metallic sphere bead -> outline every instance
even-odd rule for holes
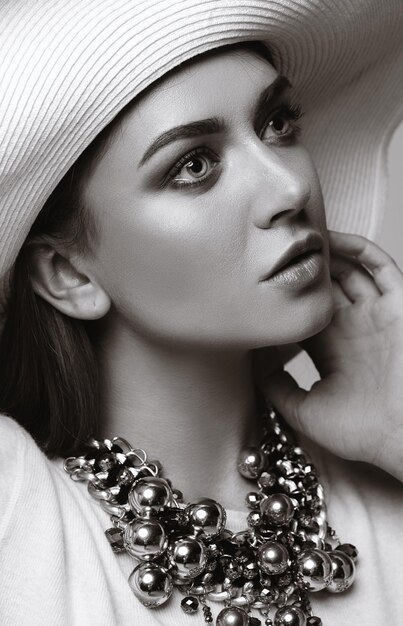
[[[286,606],[277,610],[274,621],[274,626],[306,626],[306,618],[304,612],[299,608],[295,606]]]
[[[185,516],[195,532],[202,534],[205,539],[209,540],[219,535],[225,525],[226,519],[226,513],[223,507],[214,500],[206,498],[199,498],[185,508]]]
[[[331,559],[329,554],[319,549],[310,549],[303,552],[298,558],[298,567],[305,589],[314,592],[322,590],[331,583],[333,574],[332,573],[333,568]]]
[[[160,556],[165,552],[168,546],[168,539],[164,530],[161,524],[155,520],[151,519],[134,520],[126,526],[123,537],[124,546],[127,551],[132,556],[141,560],[151,560]]]
[[[238,470],[243,477],[250,479],[254,479],[258,478],[264,469],[265,459],[263,452],[258,448],[254,447],[250,447],[243,450],[240,454],[238,458]]]
[[[357,549],[354,545],[347,543],[343,544],[339,544],[335,549],[338,551],[342,551],[354,561],[356,561],[358,557],[358,551]]]
[[[128,502],[131,509],[135,513],[141,515],[148,514],[152,511],[158,512],[165,507],[171,505],[173,500],[173,496],[171,488],[165,479],[159,477],[149,476],[145,476],[136,480],[132,486],[128,495]]]
[[[266,574],[273,575],[282,574],[287,568],[289,564],[289,554],[285,546],[279,542],[267,541],[258,548],[258,561],[261,568]]]
[[[221,610],[217,617],[217,621],[216,622],[217,626],[249,626],[249,617],[247,613],[242,609],[238,607],[232,606],[231,607],[227,607]]]
[[[150,563],[142,563],[133,570],[128,579],[129,585],[135,596],[141,601],[143,605],[149,608],[155,608],[166,602],[169,598],[173,589],[173,585],[171,577],[166,569],[162,566]]]
[[[205,569],[207,561],[206,553],[206,549],[202,542],[192,537],[183,537],[171,543],[168,549],[168,555],[171,562],[176,568],[175,576],[178,578],[188,579],[197,577]]]
[[[355,575],[355,567],[354,562],[344,551],[335,550],[328,553],[332,562],[333,574],[332,582],[327,586],[327,590],[333,593],[339,593],[344,591],[352,585]]]
[[[264,518],[274,525],[281,526],[287,524],[293,517],[295,509],[292,500],[285,494],[280,493],[269,495],[262,500],[260,504],[260,510]]]

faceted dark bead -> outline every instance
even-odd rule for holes
[[[230,561],[224,568],[224,570],[226,577],[233,581],[240,577],[240,567],[237,562],[233,561]]]
[[[209,558],[211,558],[215,559],[222,555],[223,553],[222,549],[215,543],[212,543],[208,545],[206,549],[206,553]]]
[[[258,618],[252,617],[250,617],[249,620],[249,626],[261,626],[262,622]]]
[[[307,626],[322,626],[322,621],[319,617],[315,616],[314,616],[307,618]]]
[[[199,602],[196,597],[192,596],[186,596],[181,602],[181,606],[184,612],[187,613],[194,613],[198,610]]]
[[[341,551],[348,555],[348,556],[354,560],[356,560],[358,556],[358,551],[357,549],[354,545],[347,543],[343,544],[340,544],[336,549]]]
[[[279,586],[280,587],[285,587],[289,585],[292,581],[292,575],[289,573],[287,573],[280,576],[279,577],[277,581],[277,583]]]
[[[116,480],[118,484],[123,485],[131,485],[135,479],[131,471],[124,467],[118,467],[118,471]]]
[[[206,623],[211,623],[213,622],[213,618],[211,610],[207,605],[204,605],[203,607],[203,611],[204,619]]]
[[[263,472],[259,478],[257,482],[260,489],[264,491],[271,488],[276,484],[277,480],[275,474],[267,472]]]
[[[212,561],[208,561],[205,567],[205,571],[212,572],[217,568],[217,561],[213,560]]]
[[[259,511],[252,511],[247,517],[247,522],[248,526],[253,527],[251,528],[258,526],[261,522],[261,515]]]
[[[109,542],[113,551],[117,553],[122,552],[125,550],[123,543],[123,532],[119,529],[115,527],[111,527],[105,531],[105,535]]]
[[[248,508],[253,509],[258,509],[260,505],[260,502],[262,498],[261,494],[257,492],[248,492],[245,497],[246,505]]]
[[[176,503],[177,502],[183,502],[183,493],[178,489],[174,489],[172,490],[173,494],[173,497]]]
[[[242,546],[242,547],[237,548],[234,553],[234,557],[238,563],[244,564],[254,559],[254,552],[251,548]]]
[[[174,507],[167,507],[156,513],[156,518],[163,526],[167,534],[171,537],[185,532],[186,528],[187,521],[184,514],[182,509]]]
[[[259,575],[259,568],[257,563],[253,561],[243,564],[242,575],[249,580],[253,579],[254,578]]]
[[[97,458],[95,465],[95,470],[103,472],[104,471],[109,471],[116,466],[116,461],[113,454],[104,452]]]

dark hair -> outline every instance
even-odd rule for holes
[[[91,242],[96,236],[96,228],[93,220],[82,204],[81,198],[82,184],[87,173],[106,146],[106,139],[110,131],[105,129],[83,153],[63,178],[47,200],[31,229],[27,238],[16,260],[9,282],[6,316],[0,342],[0,406],[2,411],[13,417],[28,430],[38,443],[50,456],[60,453],[73,453],[77,444],[86,441],[95,428],[99,409],[98,368],[96,362],[90,323],[65,316],[33,291],[31,277],[32,243],[48,239],[55,241],[59,239],[66,245],[74,245],[79,251],[90,250]]]
[[[31,244],[46,237],[55,240],[59,239],[88,252],[96,235],[96,226],[82,203],[82,191],[84,180],[105,149],[130,103],[93,141],[64,176],[46,202],[32,227],[15,263],[10,277],[5,321],[0,340],[0,410],[13,417],[28,430],[48,456],[74,454],[92,434],[96,433],[100,413],[99,372],[94,348],[96,323],[69,318],[34,293],[31,280]],[[222,47],[247,48],[272,63],[272,57],[267,47],[259,42],[242,42]],[[202,54],[211,55],[217,53],[215,49]]]

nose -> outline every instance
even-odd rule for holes
[[[298,165],[295,161],[291,164],[286,160],[270,151],[269,155],[267,148],[263,148],[265,152],[263,156],[264,161],[260,162],[259,173],[256,188],[256,194],[254,204],[254,223],[258,228],[265,229],[292,221],[306,207],[311,194],[311,187],[307,178],[307,174]]]

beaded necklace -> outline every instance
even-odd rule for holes
[[[263,621],[252,615],[252,609],[259,612],[266,626],[322,626],[322,620],[313,614],[308,593],[325,589],[333,593],[342,592],[353,584],[358,551],[350,544],[342,544],[327,522],[323,486],[319,483],[317,472],[278,413],[265,406],[262,411],[263,434],[260,446],[243,450],[238,458],[238,469],[242,476],[256,483],[256,490],[246,493],[247,529],[234,534],[226,528],[226,513],[224,507],[212,499],[200,498],[190,503],[184,503],[182,493],[173,487],[169,479],[162,477],[162,467],[159,461],[151,461],[144,450],[134,448],[121,437],[101,441],[90,439],[82,456],[66,458],[64,468],[74,481],[87,481],[89,492],[110,515],[112,527],[104,531],[114,553],[128,552],[138,563],[127,580],[135,596],[147,607],[152,609],[168,601],[175,586],[185,595],[180,605],[186,613],[196,613],[201,606],[204,623],[213,623],[213,616],[209,601],[225,603],[216,620],[216,626],[258,626]]]

